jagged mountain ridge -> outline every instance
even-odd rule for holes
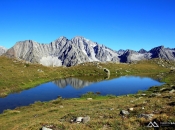
[[[164,48],[164,46],[155,47],[149,51],[142,49],[138,51],[128,50],[123,50],[115,51],[103,45],[98,44],[97,42],[93,42],[83,37],[77,36],[70,40],[69,40],[65,37],[61,37],[54,41],[49,44],[41,44],[37,42],[30,40],[22,41],[18,42],[11,48],[7,50],[4,54],[5,56],[17,58],[34,63],[38,63],[42,64],[46,66],[71,66],[76,65],[82,63],[95,61],[104,62],[108,61],[117,62],[127,62],[125,63],[136,61],[147,59],[157,58],[161,58],[169,60],[175,60],[175,51],[174,49]]]
[[[65,37],[60,37],[60,38],[54,41],[49,44],[40,44],[34,41],[30,40],[22,41],[18,42],[3,55],[5,55],[9,57],[13,57],[25,60],[34,63],[39,63],[48,66],[62,66],[60,65],[70,66],[86,62],[97,61],[103,61],[101,62],[108,61],[113,61],[117,62],[119,61],[117,53],[111,49],[110,49],[103,45],[100,45],[96,43],[82,37],[74,37],[73,39],[69,40]]]
[[[164,48],[164,46],[160,46],[155,48],[154,48],[149,51],[151,54],[152,52],[151,58],[161,58],[171,60],[175,60],[175,50],[174,49]]]

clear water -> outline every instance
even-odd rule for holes
[[[121,77],[110,80],[106,80],[98,82],[91,82],[85,81],[75,78],[71,78],[61,79],[56,81],[45,83],[30,89],[22,91],[23,92],[11,94],[6,97],[2,98],[0,98],[0,113],[7,109],[13,109],[20,106],[26,106],[35,102],[36,101],[47,101],[52,100],[58,98],[58,96],[60,96],[64,98],[74,98],[79,97],[83,94],[87,93],[88,92],[100,92],[102,96],[103,95],[109,95],[107,94],[117,95],[121,95],[132,94],[136,93],[140,90],[147,90],[149,87],[154,86],[159,86],[163,84],[157,81],[147,77],[126,76]]]

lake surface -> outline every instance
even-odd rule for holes
[[[133,94],[138,92],[140,90],[147,90],[149,87],[154,86],[159,86],[163,84],[157,81],[147,77],[125,76],[124,76],[110,80],[105,80],[98,82],[93,82],[85,81],[75,78],[70,78],[62,79],[51,82],[45,83],[30,89],[22,91],[23,92],[11,94],[6,97],[2,98],[0,98],[0,113],[7,109],[13,109],[20,106],[26,106],[35,102],[36,101],[49,101],[58,98],[58,96],[60,96],[64,98],[75,98],[79,97],[83,94],[87,93],[88,92],[100,92],[102,96],[103,95],[107,95],[110,94],[118,96],[119,95]]]

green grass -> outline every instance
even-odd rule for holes
[[[14,59],[9,59],[5,57],[0,57],[0,95],[4,96],[10,93],[31,88],[39,84],[56,79],[70,77],[76,77],[80,79],[93,82],[94,81],[109,80],[113,78],[125,75],[147,76],[166,83],[159,87],[154,86],[146,91],[141,91],[137,94],[131,94],[127,96],[117,96],[112,95],[102,96],[98,93],[94,93],[90,92],[81,96],[80,98],[66,99],[59,98],[55,100],[47,102],[36,102],[28,106],[19,107],[13,110],[5,110],[3,114],[0,114],[0,129],[5,130],[15,130],[19,129],[26,130],[38,130],[42,128],[42,126],[52,126],[56,130],[103,130],[101,129],[113,130],[147,129],[146,124],[150,121],[143,118],[138,118],[137,116],[142,113],[150,114],[154,114],[153,120],[164,122],[175,121],[175,109],[174,105],[175,97],[175,93],[170,94],[169,91],[175,88],[175,73],[169,69],[171,66],[175,66],[174,62],[162,60],[165,67],[159,65],[159,59],[140,61],[135,64],[100,63],[99,65],[110,70],[110,76],[106,77],[106,73],[94,63],[81,64],[76,66],[67,68],[61,67],[45,67],[41,65],[33,64],[27,64],[22,61],[18,61]],[[87,124],[82,124],[70,123],[71,119],[78,116],[85,116],[89,115],[91,119]],[[121,110],[126,110],[133,107],[135,111],[131,111],[129,116],[123,119],[119,114]],[[160,93],[160,96],[153,95],[153,93]],[[92,98],[92,100],[87,100],[87,98]],[[38,69],[44,71],[42,72],[38,71]],[[144,96],[141,94],[147,94]]]
[[[157,61],[151,61],[154,62],[150,64],[150,61],[143,61],[139,62],[136,64],[124,64],[106,63],[102,63],[98,64],[103,67],[100,70],[95,63],[90,63],[82,64],[72,67],[47,67],[37,64],[26,64],[25,62],[16,60],[17,59],[11,59],[4,57],[1,56],[0,59],[1,62],[0,67],[0,97],[5,96],[9,94],[10,93],[16,92],[33,87],[42,83],[50,81],[61,78],[72,77],[78,77],[83,79],[85,77],[90,77],[85,79],[92,80],[93,80],[92,76],[99,77],[96,80],[110,79],[124,75],[137,75],[142,76],[140,75],[147,76],[156,78],[160,78],[161,77],[156,77],[153,75],[160,73],[168,72],[170,70],[169,69],[161,67],[156,64]],[[103,70],[103,68],[106,68],[110,70],[110,76],[109,78]],[[165,78],[160,80],[163,80],[170,83],[173,78]]]

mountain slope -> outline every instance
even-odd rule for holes
[[[30,40],[22,41],[18,42],[3,55],[5,55],[9,57],[12,57],[20,59],[34,63],[38,63],[47,66],[71,66],[76,65],[81,63],[97,61],[102,62],[110,61],[115,62],[123,62],[127,63],[135,61],[143,60],[148,59],[157,58],[169,60],[175,60],[175,49],[165,48],[162,46],[156,47],[148,51],[141,49],[139,51],[129,50],[123,50],[115,51],[103,45],[101,45],[95,42],[93,42],[83,37],[77,36],[70,40],[69,40],[65,37],[61,37],[54,41],[49,44],[41,44],[37,42]]]
[[[174,49],[164,48],[164,46],[158,46],[160,47],[156,47],[150,50],[149,52],[152,53],[151,58],[161,58],[169,60],[174,60],[175,58],[175,50]]]
[[[7,49],[1,46],[0,47],[0,55],[4,54],[7,50]]]
[[[102,45],[100,45],[96,43],[86,39],[82,37],[76,37],[70,40],[69,40],[65,37],[60,37],[60,38],[54,41],[49,44],[40,44],[34,41],[30,40],[22,41],[18,42],[11,48],[7,51],[5,55],[9,57],[13,57],[25,60],[34,63],[39,63],[48,66],[62,66],[60,65],[70,66],[86,62],[97,61],[119,61],[118,56],[118,54],[114,51]]]

